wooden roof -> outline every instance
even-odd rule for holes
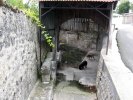
[[[41,1],[81,1],[94,2],[114,2],[119,0],[38,0]]]

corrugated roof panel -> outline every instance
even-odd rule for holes
[[[114,2],[119,0],[38,0],[41,1],[83,1],[96,2]]]

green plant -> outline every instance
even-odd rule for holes
[[[133,11],[133,3],[131,3],[130,9]]]
[[[11,6],[16,7],[20,9],[24,8],[23,1],[21,0],[6,0],[6,3]]]
[[[130,8],[130,2],[128,1],[125,1],[121,2],[121,3],[118,7],[118,13],[120,14],[124,13],[128,13]]]
[[[41,27],[42,32],[41,33],[44,37],[46,40],[46,42],[50,45],[48,46],[54,47],[55,46],[52,41],[52,38],[46,30],[45,32],[45,28],[39,19],[39,14],[38,5],[36,3],[32,2],[31,3],[29,2],[25,4],[24,5],[22,0],[6,0],[6,3],[10,6],[15,7],[23,11],[26,15],[27,16],[30,18],[31,18],[32,22],[35,22],[40,29]]]

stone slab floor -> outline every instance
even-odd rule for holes
[[[59,83],[54,90],[54,100],[97,100],[96,97],[96,93],[90,92],[86,91],[88,90],[84,88],[84,89],[79,86],[76,82],[70,82],[64,81],[63,83],[63,81]]]
[[[76,81],[83,85],[88,86],[95,86],[96,84],[96,74],[97,68],[95,67],[88,68],[84,70],[80,70],[76,68],[68,67],[64,67],[64,69],[62,70],[58,70],[57,73],[57,80],[61,80],[59,81],[63,80],[68,81]]]
[[[32,91],[28,99],[29,100],[97,100],[96,97],[96,93],[92,92],[88,92],[87,89],[84,88],[84,89],[78,86],[79,85],[75,82],[73,82],[63,81],[58,83],[55,88],[53,88],[53,84],[52,83],[46,84],[41,83],[43,82],[38,81],[36,85]]]
[[[84,85],[87,84],[90,86],[95,86],[96,74],[96,69],[98,68],[88,68],[85,70],[79,70],[75,68],[67,67],[62,70],[58,70],[57,73],[58,73],[57,77],[57,81],[54,87],[53,82],[49,83],[50,84],[45,84],[39,81],[37,83],[31,93],[28,100],[97,100],[96,95],[97,94],[93,92],[95,91],[89,91],[89,89]],[[78,81],[81,78],[82,85],[79,81]],[[82,78],[83,77],[87,77],[88,79],[84,78],[86,79]],[[82,80],[83,79],[83,82]]]
[[[55,88],[54,89],[54,100],[97,100],[96,94],[93,90],[91,91],[89,90],[89,86],[95,86],[96,82],[96,74],[97,68],[95,67],[88,67],[88,68],[84,70],[80,70],[76,68],[68,67],[66,67],[62,66],[65,67],[61,70],[58,70],[57,73],[57,81],[58,81]]]
[[[96,61],[87,61],[89,62],[89,66],[84,70],[80,70],[77,68],[67,67],[69,66],[63,66],[63,68],[59,70],[58,68],[57,73],[57,81],[55,85],[54,86],[53,82],[49,83],[50,84],[45,84],[39,81],[37,83],[31,93],[28,100],[97,100],[96,93],[94,91],[90,91],[88,87],[91,86],[95,86],[96,82],[97,65]]]

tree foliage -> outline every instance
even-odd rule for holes
[[[126,2],[121,2],[121,3],[118,7],[118,13],[120,14],[124,13],[128,13],[130,8],[130,2],[128,1],[124,1]]]
[[[133,2],[130,7],[130,8],[133,12]]]
[[[54,47],[54,45],[52,41],[52,38],[46,30],[45,32],[45,28],[39,19],[39,10],[38,5],[34,2],[29,2],[24,4],[22,0],[6,0],[6,3],[10,6],[17,8],[21,10],[30,18],[32,18],[30,19],[38,25],[38,27],[40,27],[42,31],[42,34],[46,40],[47,43],[52,47]]]

